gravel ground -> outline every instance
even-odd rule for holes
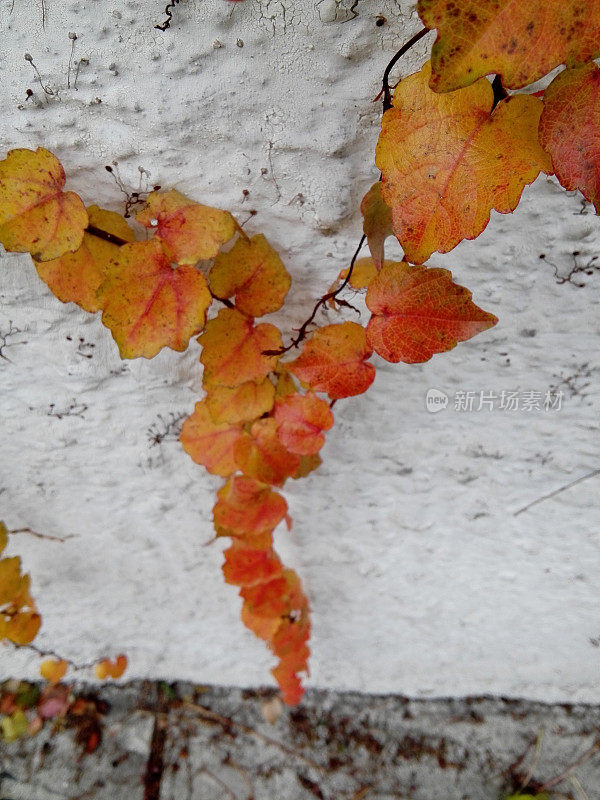
[[[312,800],[390,800],[397,797],[415,800],[499,800],[516,791],[535,793],[545,788],[551,798],[600,799],[600,753],[599,706],[582,705],[553,705],[503,698],[412,700],[405,697],[310,691],[300,706],[283,710],[271,690],[262,691],[174,684],[140,682],[101,688],[79,685],[74,693],[95,698],[100,714],[102,735],[98,748],[91,754],[81,753],[86,736],[85,721],[73,726],[46,725],[36,737],[0,746],[0,800],[191,800]]]

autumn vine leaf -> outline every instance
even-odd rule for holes
[[[199,204],[175,190],[164,192],[152,192],[148,197],[146,205],[136,216],[137,221],[145,227],[155,231],[155,235],[162,241],[169,260],[180,265],[193,265],[200,260],[211,259],[216,256],[221,246],[231,239],[238,228],[236,221],[229,212]]]
[[[22,574],[21,567],[21,559],[17,557],[5,557],[0,560],[0,640],[6,639],[16,644],[21,645],[30,643],[36,636],[41,624],[41,619],[30,593],[30,576]],[[5,548],[8,540],[8,532],[5,525],[0,521],[0,555]]]
[[[39,276],[49,287],[55,296],[63,302],[74,302],[87,311],[93,314],[102,308],[98,298],[98,291],[105,279],[108,265],[112,259],[118,256],[119,246],[104,239],[86,232],[81,245],[75,252],[67,252],[55,259],[47,261],[34,261]],[[87,209],[90,225],[130,242],[134,241],[134,234],[126,221],[120,214],[101,209],[94,205]]]
[[[447,92],[469,85],[478,78],[493,73],[501,74],[505,87],[520,88],[539,79],[558,65],[577,66],[600,56],[600,0],[546,0],[541,3],[537,0],[419,0],[417,10],[424,24],[430,29],[437,28],[438,34],[432,49],[432,65],[431,88],[439,92]]]
[[[53,658],[47,658],[40,665],[40,675],[51,684],[55,684],[61,681],[66,673],[68,666],[67,662],[65,660]]]
[[[320,398],[312,392],[308,392],[305,396],[298,393],[289,395],[277,402],[274,412],[274,417],[277,423],[277,434],[280,440],[289,451],[301,455],[312,455],[317,453],[323,445],[325,440],[323,432],[329,430],[333,425],[334,419],[328,403]]]
[[[180,440],[184,449],[196,463],[203,465],[210,473],[226,477],[236,471],[237,463],[234,457],[234,446],[242,434],[242,429],[240,424],[216,423],[212,417],[205,401],[196,402],[194,413],[184,421],[180,436]]]
[[[246,476],[237,475],[230,478],[217,494],[218,500],[213,510],[214,525],[218,534],[254,541],[256,537],[271,533],[287,515],[287,503],[280,493],[272,491],[269,486]]]
[[[541,171],[550,173],[552,169],[550,158],[538,142],[537,132],[543,104],[539,98],[523,95],[511,96],[493,108],[493,91],[488,79],[482,78],[469,87],[447,94],[437,94],[428,87],[430,68],[429,61],[422,69],[401,81],[394,94],[393,107],[384,113],[381,133],[376,151],[376,162],[382,173],[382,196],[392,210],[393,229],[409,262],[421,264],[435,251],[446,253],[464,239],[473,239],[483,231],[489,221],[491,208],[505,214],[514,211],[524,187],[535,179]]]
[[[109,677],[115,679],[117,679],[121,677],[127,668],[128,660],[126,656],[122,654],[117,656],[115,660],[105,659],[100,660],[94,667],[94,674],[98,679],[103,680]]]
[[[283,573],[283,565],[273,549],[264,550],[251,548],[243,543],[235,542],[224,553],[225,561],[222,568],[227,583],[243,587],[254,586],[271,580]]]
[[[268,377],[259,382],[249,381],[234,387],[222,386],[215,386],[209,387],[206,398],[206,402],[212,417],[216,423],[236,423],[254,420],[272,410],[275,398],[275,386]]]
[[[230,298],[235,295],[235,304],[238,310],[252,317],[259,317],[277,310],[282,306],[291,284],[291,279],[279,256],[263,235],[259,234],[248,240],[239,237],[232,249],[217,256],[209,274],[209,285],[214,295],[220,298]]]
[[[325,326],[316,330],[309,340],[304,343],[300,356],[286,365],[291,372],[314,390],[327,393],[332,399],[338,399],[363,393],[368,389],[375,377],[375,370],[372,364],[366,363],[373,350],[367,342],[365,330],[361,325],[353,322]]]
[[[551,156],[555,173],[563,187],[570,190],[579,189],[587,200],[594,204],[596,212],[600,212],[600,70],[593,62],[577,69],[566,69],[557,76],[546,89],[543,102],[544,108],[540,122],[539,134],[541,143]]]
[[[65,174],[62,166],[56,157],[46,149],[39,148],[35,151],[24,149],[12,149],[0,163],[0,241],[8,251],[28,252],[37,260],[53,260],[65,252],[77,250],[81,244],[89,217],[79,196],[72,192],[64,192]]]
[[[453,283],[450,271],[444,269],[410,265],[404,261],[397,263],[387,263],[376,278],[372,281],[367,292],[366,303],[373,315],[367,325],[367,340],[377,353],[390,362],[420,363],[429,360],[434,354],[453,349],[459,341],[464,341],[496,324],[498,319],[493,315],[483,311],[472,302],[470,290]]]
[[[122,358],[146,357],[151,358],[166,346],[179,352],[186,348],[191,337],[203,329],[207,311],[212,299],[205,277],[193,267],[184,265],[173,269],[158,237],[148,241],[123,245],[114,259],[107,268],[106,278],[99,290],[99,301],[103,310],[102,321],[110,330],[118,346]]]
[[[299,456],[289,451],[284,445],[278,435],[278,424],[274,418],[269,417],[255,421],[248,432],[244,432],[235,443],[234,448],[235,460],[239,468],[245,475],[267,484],[281,486],[287,478],[294,476],[300,465]]]
[[[363,218],[363,228],[375,267],[379,270],[383,264],[384,254],[384,246],[386,238],[394,233],[392,222],[392,216],[390,208],[383,199],[382,192],[382,183],[378,180],[369,190],[363,199],[360,208]]]
[[[223,308],[216,317],[208,322],[205,330],[198,340],[203,348],[200,359],[204,366],[203,382],[205,387],[224,386],[234,387],[250,381],[262,381],[276,366],[278,356],[264,355],[264,351],[280,349],[282,344],[280,331],[269,323],[253,324],[253,320],[235,309]]]

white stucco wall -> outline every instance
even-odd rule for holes
[[[501,318],[496,328],[419,367],[377,363],[376,384],[362,397],[338,403],[319,472],[285,487],[295,527],[277,533],[277,550],[301,575],[314,610],[310,685],[423,696],[493,693],[549,700],[600,701],[599,475],[515,516],[519,508],[599,467],[599,275],[584,276],[586,287],[556,283],[550,261],[568,273],[576,249],[582,264],[600,251],[600,223],[575,193],[564,193],[552,179],[542,178],[526,191],[514,216],[493,215],[485,234],[430,263],[448,267],[481,306]],[[388,59],[420,27],[411,1],[359,0],[350,14],[351,1],[189,0],[176,7],[172,28],[163,34],[152,26],[163,19],[161,0],[51,0],[43,29],[39,0],[1,0],[1,148],[46,146],[63,161],[71,187],[89,202],[120,210],[123,198],[104,166],[116,160],[122,181],[135,190],[142,166],[150,181],[233,211],[242,222],[256,208],[246,231],[263,232],[278,249],[294,279],[289,307],[274,320],[290,332],[348,261],[360,236],[359,202],[377,175],[373,160],[381,107],[372,101]],[[0,336],[11,330],[0,360],[0,516],[13,528],[26,526],[54,535],[77,534],[63,545],[15,536],[9,551],[22,554],[44,620],[37,644],[83,663],[124,650],[130,658],[129,675],[255,686],[268,682],[272,657],[239,620],[239,599],[220,573],[222,543],[211,544],[211,511],[219,481],[191,462],[174,438],[152,444],[159,418],[190,413],[200,393],[199,347],[124,364],[100,319],[56,300],[39,280],[28,256],[2,253],[0,268]],[[563,391],[561,411],[454,411],[455,391],[545,390]],[[0,675],[36,676],[38,660],[5,647],[0,653]],[[450,395],[449,408],[433,416],[425,409],[425,394],[432,386]],[[401,63],[402,75],[418,68],[431,41],[426,39]],[[41,90],[25,52],[30,53],[52,97]],[[70,32],[77,34],[69,79]]]

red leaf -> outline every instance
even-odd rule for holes
[[[344,321],[344,323],[320,327],[304,345],[300,356],[287,365],[288,369],[301,380],[310,385],[313,390],[326,392],[333,400],[359,394],[367,390],[375,378],[375,368],[365,361],[372,355],[372,348],[368,345],[364,328],[356,323]]]
[[[471,292],[465,288],[453,283],[451,273],[444,269],[412,266],[404,262],[386,264],[379,274],[371,283],[367,293],[366,302],[373,315],[367,327],[367,337],[370,344],[385,359],[392,362],[419,363],[429,360],[433,354],[449,350],[456,346],[457,341],[464,341],[496,324],[497,318],[477,307],[471,300]]]
[[[550,153],[555,173],[562,186],[569,190],[579,189],[587,200],[594,204],[596,212],[600,214],[600,70],[593,62],[577,69],[567,69],[560,73],[545,90],[539,133],[542,146]]]
[[[289,395],[277,401],[274,412],[274,416],[277,423],[277,435],[286,448],[291,452],[301,455],[312,455],[318,452],[326,440],[322,432],[331,429],[334,421],[333,416],[328,403],[310,391],[305,396],[298,393]]]

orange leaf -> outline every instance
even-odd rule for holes
[[[537,133],[542,104],[538,98],[517,94],[499,103],[492,113],[493,89],[484,77],[468,88],[440,96],[428,88],[429,62],[420,71],[401,81],[394,94],[394,107],[385,112],[375,160],[383,175],[383,198],[391,206],[394,231],[410,263],[424,263],[434,251],[448,252],[464,238],[473,239],[481,233],[488,223],[492,207],[502,213],[509,213],[517,206],[524,186],[535,180],[541,170],[551,173],[551,161],[538,142]]]
[[[224,422],[233,423],[253,420],[272,410],[275,398],[275,387],[268,377],[258,383],[250,381],[234,387],[220,386],[209,387],[206,399],[206,403],[215,422]]]
[[[205,367],[203,381],[205,387],[222,386],[234,387],[249,381],[261,381],[276,367],[278,356],[263,356],[263,351],[281,348],[281,333],[276,327],[268,323],[264,323],[254,326],[252,320],[235,309],[223,308],[216,317],[207,323],[205,332],[197,339],[203,348],[200,360]]]
[[[0,555],[6,547],[8,540],[8,531],[4,523],[0,520]]]
[[[158,238],[145,242],[137,242],[122,246],[114,260],[107,268],[107,276],[99,291],[99,301],[103,309],[102,323],[110,329],[117,344],[122,358],[146,357],[151,358],[166,346],[177,351],[186,350],[190,337],[203,329],[207,310],[212,300],[205,277],[193,267],[181,266],[173,269]]]
[[[240,586],[251,586],[269,581],[281,574],[283,570],[283,565],[272,549],[266,550],[258,550],[246,547],[242,544],[235,543],[224,552],[225,560],[222,569],[227,583]]]
[[[229,298],[235,295],[235,305],[242,312],[255,318],[276,311],[283,305],[284,299],[291,285],[290,277],[277,253],[261,233],[248,240],[239,238],[231,250],[217,256],[209,275],[209,284],[214,295],[220,298]]]
[[[288,506],[284,498],[263,484],[251,478],[243,476],[233,476],[218,492],[218,500],[213,510],[214,525],[228,530],[233,534],[242,536],[247,533],[256,534],[273,531],[286,515]]]
[[[234,446],[243,432],[240,425],[231,425],[227,423],[216,423],[211,416],[205,401],[196,403],[194,413],[187,418],[183,424],[180,436],[180,440],[184,449],[196,463],[204,465],[209,472],[226,477],[236,471],[237,467],[234,457]]]
[[[29,585],[26,576],[21,576],[21,562],[20,557],[16,556],[0,560],[0,606],[10,602],[18,595],[22,593],[24,586],[27,590]]]
[[[101,309],[98,297],[98,290],[105,279],[108,263],[119,254],[119,246],[86,232],[81,246],[74,253],[68,252],[50,261],[34,261],[39,276],[49,287],[55,296],[63,302],[74,302],[87,311],[93,313]],[[134,241],[134,234],[124,218],[119,214],[101,209],[94,205],[87,209],[90,225],[115,235],[129,242]]]
[[[317,453],[326,441],[322,432],[331,429],[334,419],[328,403],[310,391],[305,396],[298,393],[290,395],[278,401],[275,407],[274,416],[277,423],[277,434],[280,440],[289,451],[301,455],[312,455]]]
[[[326,392],[333,400],[359,394],[367,390],[375,378],[375,369],[371,364],[365,363],[372,353],[372,348],[368,345],[364,328],[353,321],[344,323],[320,327],[304,345],[300,356],[287,364],[288,369],[301,380],[310,385],[313,390]]]
[[[419,363],[429,360],[433,354],[446,351],[455,347],[458,341],[464,341],[496,324],[497,318],[491,314],[484,312],[471,301],[471,291],[452,282],[452,274],[444,269],[412,266],[404,262],[386,264],[367,291],[366,304],[373,313],[367,327],[367,337],[370,344],[382,357],[391,362]]]
[[[560,64],[571,66],[580,65],[600,55],[600,0],[492,0],[462,0],[450,3],[445,0],[419,0],[417,10],[425,25],[430,29],[437,28],[438,35],[432,50],[433,73],[430,86],[438,92],[447,92],[469,85],[479,77],[492,73],[501,73],[505,87],[519,88],[535,81]]]
[[[286,705],[293,706],[298,704],[301,700],[304,694],[304,690],[301,684],[300,678],[284,664],[281,663],[270,671],[275,678],[281,690],[281,696]]]
[[[362,200],[360,208],[363,218],[363,231],[367,238],[373,261],[378,270],[382,267],[384,256],[384,244],[387,237],[393,234],[391,210],[383,199],[381,191],[382,185],[380,180],[374,184]],[[353,283],[354,288],[362,288],[357,286]]]
[[[28,644],[34,639],[38,632],[41,625],[41,617],[37,612],[29,610],[27,611],[21,611],[13,616],[6,622],[5,633],[5,637],[16,644],[21,645]]]
[[[348,283],[356,290],[360,290],[366,288],[378,272],[378,270],[372,258],[366,257],[355,261]],[[340,281],[345,280],[349,273],[349,268],[342,269],[333,285],[330,287],[329,291],[334,291],[338,285]],[[331,297],[330,303],[335,309],[335,299]]]
[[[270,641],[281,624],[281,619],[274,617],[267,617],[259,615],[253,612],[252,607],[249,603],[245,602],[242,604],[241,617],[243,624],[253,632],[255,636],[265,641]]]
[[[29,252],[36,260],[48,260],[56,258],[66,252],[77,250],[81,244],[89,217],[79,196],[72,192],[64,192],[65,174],[61,164],[53,154],[41,147],[34,151],[23,149],[12,149],[0,164],[0,241],[8,251]]]
[[[103,680],[109,677],[116,679],[122,676],[127,666],[128,661],[126,656],[121,653],[113,662],[109,659],[103,659],[96,664],[94,668],[95,675],[98,679]]]
[[[559,181],[567,189],[579,189],[587,200],[594,204],[596,212],[600,213],[600,70],[593,62],[577,69],[567,69],[560,73],[546,89],[543,102],[544,108],[541,118],[539,132],[541,145],[551,154],[554,171]]]
[[[232,238],[237,228],[237,223],[229,212],[199,204],[175,190],[164,192],[153,192],[148,196],[146,207],[135,217],[140,224],[155,231],[157,237],[161,239],[169,259],[181,265],[194,265],[197,261],[214,258],[222,245]]]
[[[287,478],[295,474],[301,461],[298,456],[288,451],[281,442],[277,435],[277,422],[272,417],[256,421],[252,426],[249,434],[244,432],[236,442],[234,446],[235,460],[239,468],[248,476],[267,484],[282,485]]]
[[[43,661],[40,666],[40,674],[44,679],[53,684],[60,682],[66,673],[68,666],[66,660],[50,658]]]
[[[286,591],[288,584],[285,576],[279,576],[268,582],[242,587],[240,594],[253,615],[275,619],[280,623],[280,617],[289,611]]]

